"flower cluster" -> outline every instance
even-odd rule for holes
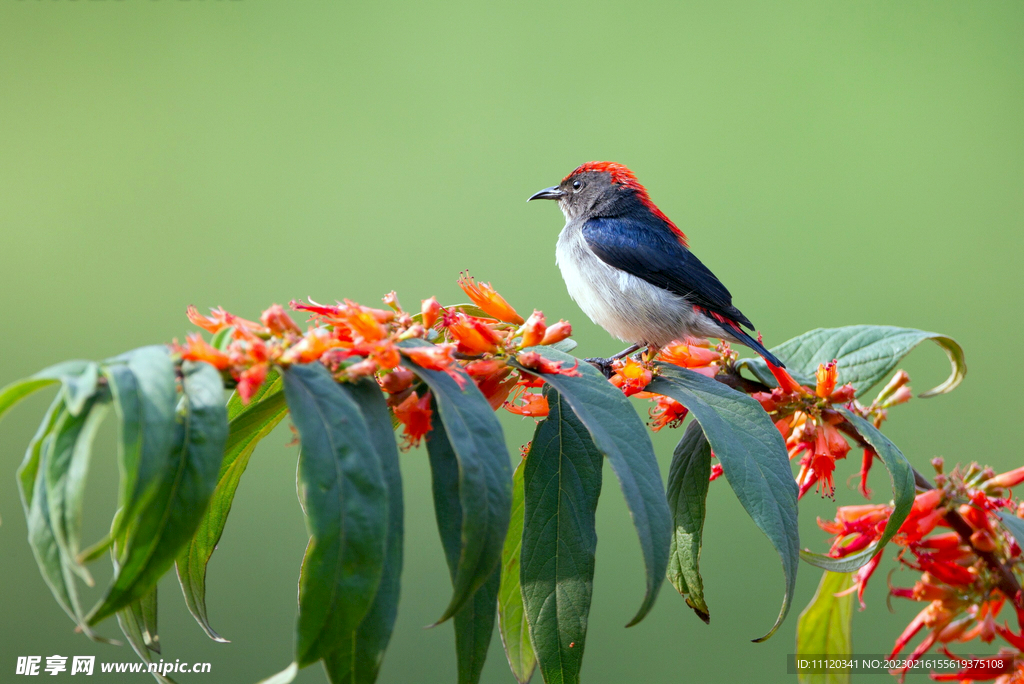
[[[417,445],[431,427],[431,395],[409,366],[447,372],[462,386],[470,378],[496,410],[502,406],[516,414],[537,417],[547,416],[546,399],[534,390],[542,384],[537,374],[578,374],[576,368],[566,368],[527,348],[560,343],[571,335],[571,326],[564,319],[548,326],[543,313],[535,310],[525,321],[489,283],[479,283],[464,273],[457,282],[473,304],[442,307],[434,297],[422,301],[418,313],[404,310],[393,291],[382,299],[387,308],[370,308],[346,299],[333,305],[292,301],[290,308],[310,315],[305,332],[279,304],[264,311],[259,322],[245,320],[217,307],[206,317],[191,305],[186,312],[191,323],[215,335],[210,343],[198,333],[188,335],[184,344],[173,343],[174,350],[183,360],[204,361],[219,369],[228,381],[234,383],[240,399],[246,404],[260,390],[273,367],[318,362],[327,367],[338,382],[351,382],[372,376],[388,395],[388,405],[403,427],[406,446]],[[530,373],[509,364],[513,359]]]
[[[1001,684],[1024,682],[1024,603],[1012,577],[1022,568],[1022,553],[1016,539],[1008,533],[997,513],[1024,518],[1024,504],[1014,501],[1010,488],[1024,481],[1024,467],[998,475],[976,464],[944,474],[942,460],[935,458],[936,488],[918,493],[911,511],[892,541],[900,548],[897,559],[902,567],[921,574],[911,587],[890,587],[890,595],[926,604],[895,641],[892,657],[903,650],[922,631],[925,635],[908,657],[911,663],[937,645],[950,657],[959,658],[948,651],[951,644],[979,639],[987,645],[999,637],[1006,645],[997,656],[968,661],[960,673],[932,675],[936,681],[995,680]],[[834,536],[829,556],[840,558],[863,549],[879,539],[893,509],[888,505],[840,506],[833,521],[818,521],[821,528]],[[864,588],[881,561],[882,551],[856,573],[854,587],[862,607]],[[999,613],[1008,603],[1016,617],[1016,627],[998,621]],[[905,675],[907,668],[893,674]]]

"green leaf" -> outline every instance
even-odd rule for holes
[[[182,415],[179,420],[173,415],[171,448],[152,464],[146,463],[145,468],[151,467],[155,484],[143,507],[134,509],[138,513],[128,521],[121,519],[124,535],[118,535],[117,561],[119,569],[103,600],[88,616],[89,624],[94,624],[143,597],[152,588],[190,540],[202,518],[214,489],[228,431],[223,395],[223,382],[219,373],[214,367],[204,363],[186,363],[183,367]],[[153,443],[148,438],[148,422],[141,438],[144,450]],[[157,428],[162,432],[166,426],[161,425]]]
[[[1024,548],[1024,520],[1023,520],[1012,514],[997,510],[996,514],[998,515],[1004,526],[1012,535],[1020,547]]]
[[[432,434],[442,425],[451,450],[444,455],[452,461],[445,465],[456,468],[461,515],[460,545],[451,601],[436,624],[449,619],[494,572],[500,562],[511,510],[511,466],[501,427],[490,405],[471,379],[460,370],[452,370],[459,380],[445,372],[424,369],[404,357],[402,363],[417,374],[430,388],[436,404]],[[431,455],[432,468],[438,459]],[[435,511],[437,505],[435,489]]]
[[[773,634],[785,618],[790,608],[798,569],[799,541],[797,518],[797,488],[792,473],[784,441],[768,415],[755,400],[699,373],[667,364],[658,364],[660,373],[648,387],[647,391],[671,397],[685,406],[699,423],[715,454],[721,462],[725,476],[746,511],[779,553],[785,577],[785,593],[778,618],[769,632],[755,641],[763,641]]]
[[[227,410],[228,420],[232,421],[243,413],[256,410],[266,401],[270,400],[283,392],[283,381],[276,369],[270,369],[263,383],[247,404],[243,404],[237,392],[233,392],[230,396],[227,403]]]
[[[867,548],[861,551],[838,559],[804,550],[800,554],[802,559],[815,566],[829,571],[842,573],[854,571],[869,562],[874,555],[879,552],[896,533],[907,517],[913,505],[916,493],[915,480],[912,467],[898,448],[869,422],[848,409],[840,407],[836,409],[843,415],[880,457],[890,475],[893,495],[894,508],[880,538]]]
[[[282,380],[275,374],[248,405],[232,411],[234,398],[228,404],[228,415],[235,413],[229,424],[229,431],[215,489],[204,515],[188,545],[176,560],[176,570],[188,608],[201,627],[215,641],[228,642],[210,626],[205,599],[207,566],[223,532],[240,479],[257,444],[277,426],[287,413]]]
[[[335,650],[366,616],[380,584],[384,561],[387,514],[387,493],[379,460],[360,409],[320,362],[306,365],[294,365],[283,371],[285,396],[301,441],[298,477],[310,538],[300,572],[296,651],[296,661],[300,668],[315,662]]]
[[[48,517],[52,526],[52,531],[64,563],[89,585],[93,586],[93,580],[85,567],[76,559],[80,548],[83,496],[92,445],[97,431],[107,411],[107,405],[96,402],[90,397],[79,408],[79,414],[73,414],[69,411],[63,413],[56,425],[53,440],[43,476],[48,507]]]
[[[387,404],[377,383],[370,379],[364,379],[357,383],[340,386],[360,408],[367,424],[371,442],[381,463],[384,483],[387,490],[387,524],[384,563],[380,584],[370,608],[356,630],[342,640],[339,648],[324,657],[324,666],[332,684],[371,684],[376,681],[384,654],[391,637],[397,613],[403,557],[404,508],[399,456]]]
[[[503,550],[498,603],[499,631],[511,670],[520,684],[526,684],[531,678],[536,666],[536,656],[530,643],[528,622],[525,617],[525,609],[520,580],[520,564],[524,523],[524,488],[523,477],[526,460],[522,460],[513,473],[513,494],[511,519]]]
[[[436,424],[427,435],[427,445],[431,467],[433,496],[439,532],[453,584],[457,581],[465,546],[462,535],[466,525],[461,494],[462,482],[458,458],[445,430]],[[458,680],[458,684],[475,684],[479,681],[492,635],[497,608],[497,597],[500,581],[500,566],[495,566],[488,577],[460,606],[454,616]],[[434,404],[436,416],[436,397]]]
[[[579,375],[545,374],[537,376],[556,390],[567,402],[586,429],[597,448],[609,461],[622,489],[639,538],[646,571],[646,592],[641,607],[627,626],[635,625],[650,611],[665,578],[672,532],[672,523],[659,468],[650,439],[643,424],[629,400],[592,366],[562,352],[541,346],[529,348],[549,360],[561,362],[564,369],[575,367]]]
[[[157,591],[155,586],[146,595],[117,612],[117,622],[132,648],[144,663],[153,663],[151,651],[159,654],[160,650],[156,627],[156,613]],[[151,673],[159,684],[174,684],[174,680],[158,673]]]
[[[89,371],[91,366],[96,366],[92,362],[77,360],[60,363],[42,370],[27,378],[16,381],[0,389],[0,419],[4,416],[6,412],[23,399],[38,390],[58,382],[64,383],[73,380],[78,376]],[[75,401],[79,401],[78,394]]]
[[[546,684],[573,684],[579,681],[592,593],[597,539],[595,517],[602,481],[602,456],[586,427],[571,409],[567,401],[554,390],[546,390],[550,410],[549,417],[538,425],[524,467],[524,498],[525,508],[520,578],[531,639]]]
[[[831,658],[848,658],[852,652],[851,625],[853,594],[849,593],[839,597],[834,594],[848,590],[852,585],[852,576],[847,573],[836,573],[826,571],[823,575],[815,595],[799,617],[797,625],[796,657]],[[817,674],[798,671],[798,681],[802,684],[850,684],[850,674],[848,670]]]
[[[838,360],[838,384],[853,383],[859,397],[890,373],[905,356],[924,340],[933,339],[945,352],[952,366],[951,375],[940,385],[920,395],[924,398],[950,392],[961,383],[966,373],[963,350],[955,340],[942,334],[906,328],[871,325],[856,325],[837,328],[818,328],[787,341],[770,350],[787,364],[787,370],[802,384],[813,386],[815,373],[820,364]],[[743,359],[739,365],[747,368],[764,383],[774,387],[776,384],[763,359]]]
[[[711,448],[699,423],[693,420],[689,425],[683,437],[675,449],[668,479],[667,490],[668,501],[673,513],[674,531],[670,553],[668,579],[695,612],[706,623],[710,622],[709,610],[704,599],[702,579],[699,570],[699,560],[702,542],[702,533],[706,511],[706,499],[711,469]]]
[[[298,663],[293,663],[284,670],[276,674],[262,680],[257,684],[290,684],[297,676],[299,669]]]

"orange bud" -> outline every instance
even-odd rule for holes
[[[517,333],[522,335],[521,347],[528,347],[535,346],[541,343],[544,338],[546,331],[546,323],[545,318],[542,312],[538,310],[534,310],[530,317],[526,321]]]
[[[541,342],[542,345],[548,345],[555,344],[564,340],[572,335],[572,329],[570,323],[564,320],[559,320],[559,322],[548,327]]]
[[[987,490],[995,488],[1011,488],[1019,484],[1024,481],[1024,465],[1022,467],[1002,473],[991,478],[982,484],[982,487]]]
[[[430,298],[422,301],[421,309],[423,326],[428,329],[432,327],[438,319],[441,307],[435,297]]]
[[[280,336],[290,333],[301,335],[302,331],[281,306],[276,303],[263,312],[261,316],[261,322],[273,335]]]
[[[576,369],[578,365],[578,360],[571,368],[562,368],[562,362],[555,362],[544,358],[537,352],[522,352],[517,355],[516,360],[523,366],[531,370],[541,374],[557,374],[572,377],[581,376],[580,372]]]
[[[472,277],[467,272],[460,275],[457,283],[470,298],[474,304],[489,315],[502,321],[518,325],[522,325],[525,321],[516,312],[494,289],[490,283],[476,283]]]
[[[833,403],[847,403],[851,401],[855,398],[856,391],[852,384],[847,383],[834,391],[829,398],[829,401]]]
[[[396,394],[406,390],[411,386],[414,378],[413,372],[403,367],[396,367],[391,372],[382,374],[379,380],[379,383],[383,390],[391,394]]]
[[[900,369],[880,392],[875,399],[875,403],[879,404],[887,399],[891,396],[899,389],[905,385],[911,380],[905,370]]]

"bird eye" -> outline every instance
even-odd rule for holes
[[[579,190],[582,186],[582,182],[579,180],[574,180],[572,184],[573,189],[575,190]]]

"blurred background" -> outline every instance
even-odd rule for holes
[[[493,284],[518,309],[572,321],[582,356],[605,355],[621,348],[570,301],[554,262],[554,243],[563,221],[554,203],[526,204],[524,199],[590,159],[628,163],[772,345],[815,327],[862,323],[892,324],[949,333],[963,344],[971,372],[958,391],[895,409],[884,429],[921,470],[939,453],[950,461],[979,459],[1001,470],[1024,463],[1019,446],[1024,224],[1024,4],[1004,2],[953,2],[377,3],[147,0],[5,2],[0,3],[0,308],[3,322],[0,386],[67,357],[100,359],[137,346],[185,337],[187,303],[255,317],[270,303],[310,296],[321,302],[346,297],[371,305],[392,288],[410,308],[431,294],[448,303],[464,300],[454,281],[462,268]],[[702,565],[712,622],[703,625],[667,583],[651,616],[626,630],[644,592],[640,551],[616,482],[607,468],[598,521],[597,570],[583,676],[587,683],[784,681],[798,613],[811,597],[821,574],[804,564],[791,618],[768,643],[752,644],[774,621],[783,591],[780,562],[722,480],[711,485]],[[284,426],[256,450],[208,577],[210,621],[232,644],[212,643],[188,615],[172,572],[161,584],[160,632],[166,660],[212,662],[212,675],[179,676],[179,682],[255,682],[290,663],[297,575],[306,537],[294,485],[296,451]],[[19,406],[0,427],[0,669],[6,682],[18,655],[96,655],[106,661],[136,659],[128,648],[94,644],[78,634],[50,596],[28,548],[13,474],[49,398],[39,395]],[[380,682],[454,682],[453,628],[422,629],[443,612],[450,586],[434,522],[425,450],[403,454],[407,535],[402,607]],[[869,611],[853,616],[854,649],[862,653],[885,653],[917,608],[904,601],[885,607],[886,562],[867,593]],[[105,533],[116,490],[112,424],[95,451],[87,503],[86,542]],[[943,380],[949,368],[939,348],[926,342],[905,364],[919,392]],[[814,516],[832,517],[835,503],[809,495],[801,506],[803,545],[825,549]],[[513,683],[496,634],[482,679],[489,683]],[[511,453],[532,434],[533,421],[503,415]],[[856,471],[858,456],[837,469],[838,503],[858,500],[846,479]],[[665,474],[678,432],[665,430],[654,439]],[[877,467],[871,485],[885,499],[888,479]],[[296,681],[325,682],[319,667],[310,667]],[[102,633],[120,636],[112,621]]]

